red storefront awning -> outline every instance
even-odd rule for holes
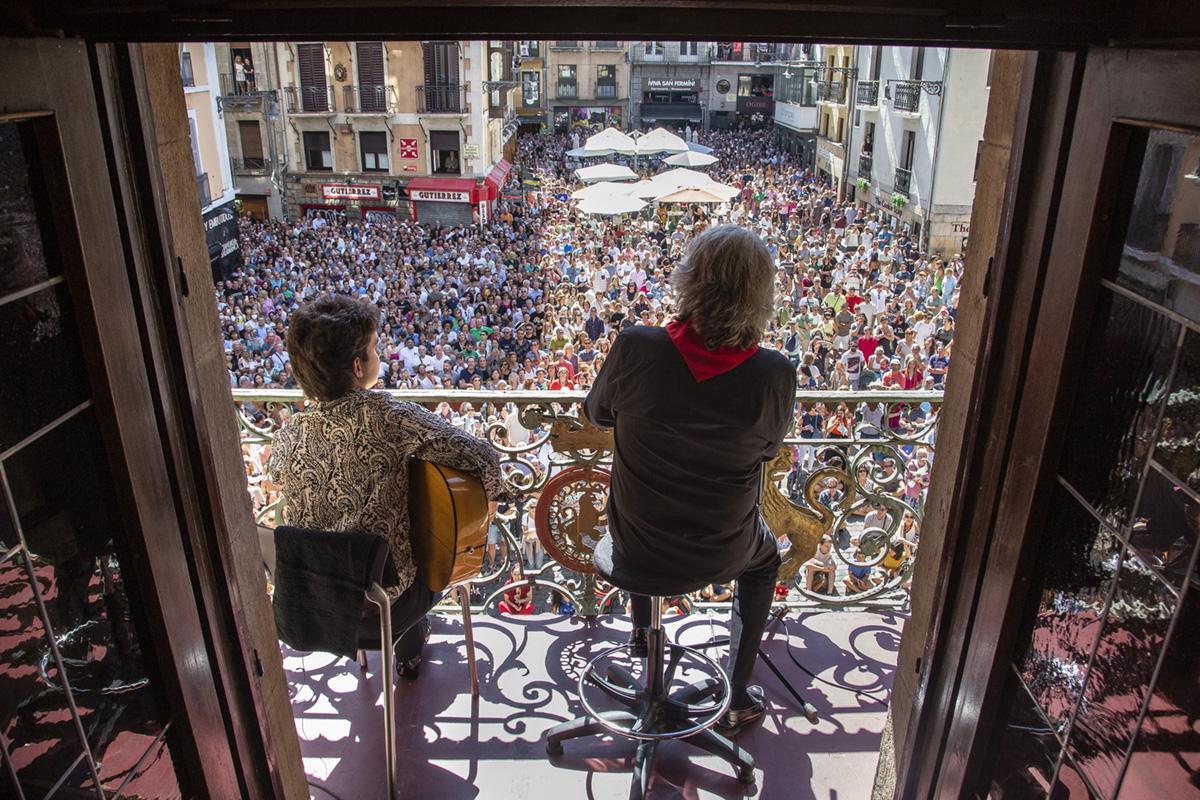
[[[492,170],[485,179],[489,188],[488,199],[493,200],[498,199],[506,179],[513,166],[507,159],[501,159]]]
[[[459,178],[418,177],[409,180],[407,186],[410,191],[414,189],[422,190],[470,192],[475,185],[474,179]]]

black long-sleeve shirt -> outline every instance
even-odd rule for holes
[[[760,466],[774,456],[792,424],[796,381],[794,369],[781,353],[763,348],[729,371],[698,383],[665,329],[638,325],[620,333],[585,403],[587,415],[597,426],[614,427],[615,455],[608,509],[609,528],[619,553],[647,571],[708,582],[729,580],[740,575],[761,535],[758,509]]]

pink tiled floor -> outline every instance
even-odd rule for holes
[[[398,685],[399,798],[442,800],[618,799],[628,796],[633,743],[591,737],[565,743],[565,755],[552,765],[545,755],[542,735],[547,728],[580,712],[574,683],[579,670],[593,652],[627,637],[628,618],[607,616],[590,629],[577,618],[550,617],[503,618],[476,616],[475,626],[482,695],[473,701],[469,692],[461,623],[453,617],[437,617],[419,681]],[[774,800],[858,800],[869,797],[886,708],[836,684],[848,685],[887,701],[904,617],[896,613],[822,612],[788,619],[789,636],[775,624],[765,652],[822,717],[816,726],[806,722],[781,684],[760,660],[755,676],[771,702],[763,725],[739,739],[758,761],[757,783],[747,788],[735,781],[727,765],[682,743],[668,742],[660,749],[650,797],[696,800],[750,796]],[[306,771],[314,785],[314,799],[374,800],[385,796],[381,690],[378,654],[371,654],[365,680],[356,663],[322,654],[303,654],[285,649],[284,656]],[[725,633],[727,617],[696,615],[667,624],[671,639],[691,645]],[[788,657],[789,645],[800,664],[823,680],[807,675]]]

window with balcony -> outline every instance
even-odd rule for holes
[[[570,64],[561,64],[558,66],[557,83],[557,89],[556,96],[562,98],[574,98],[578,96],[577,73],[577,69],[576,65]]]
[[[433,160],[433,173],[438,174],[462,174],[459,131],[430,131],[430,148]]]
[[[621,41],[596,41],[594,44],[595,49],[606,50],[615,50],[621,48]]]
[[[388,137],[386,132],[364,132],[360,133],[359,137],[362,171],[367,172],[389,172],[389,167]]]
[[[261,130],[261,126],[257,120],[238,120],[238,131],[242,162],[241,169],[260,169],[265,167],[265,161]]]
[[[679,43],[679,53],[681,57],[697,57],[699,54],[699,43],[695,41],[683,41]]]
[[[191,53],[185,49],[181,52],[181,75],[184,87],[194,87],[195,83],[192,64]]]
[[[297,46],[297,57],[301,97],[300,107],[303,112],[316,113],[329,111],[328,88],[325,66],[324,44],[319,43],[301,44]]]
[[[310,171],[332,171],[333,163],[329,131],[305,131],[303,135],[303,142],[306,168]]]
[[[518,42],[518,55],[522,58],[528,58],[533,59],[540,58],[540,41],[536,40],[523,40]]]
[[[782,102],[806,106],[813,106],[817,103],[816,90],[817,69],[806,68],[795,71],[787,69],[781,74],[776,98]]]
[[[836,129],[836,141],[841,142],[843,141],[844,131],[844,124],[845,120],[843,117],[839,116],[837,120]]]
[[[557,49],[579,49],[579,41],[575,40],[556,40],[553,45]]]
[[[431,113],[461,113],[463,109],[462,89],[459,77],[459,46],[457,41],[433,41],[422,43],[425,83],[422,89],[424,93],[424,111]]]
[[[356,46],[356,57],[358,77],[358,110],[365,113],[379,113],[387,111],[383,44],[379,42],[358,42]]]
[[[615,99],[618,95],[616,77],[616,73],[617,69],[615,65],[598,65],[596,79],[596,97],[604,99]]]
[[[644,44],[644,53],[646,57],[655,58],[661,58],[665,56],[665,41],[646,41]]]
[[[537,107],[541,105],[540,79],[540,72],[536,71],[524,71],[522,74],[522,104],[526,107]]]

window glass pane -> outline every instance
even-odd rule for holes
[[[1171,475],[1162,471],[1155,464],[1147,473],[1130,536],[1130,544],[1146,562],[1177,589],[1182,589],[1197,541],[1200,537],[1200,503]]]
[[[1139,715],[1176,606],[1175,596],[1136,556],[1127,553],[1119,574],[1116,592],[1110,605],[1087,680],[1086,689],[1068,741],[1068,751],[1073,759],[1086,773],[1091,784],[1108,798],[1114,792],[1125,757],[1136,731]]]
[[[1037,605],[1016,648],[1014,661],[1022,678],[1048,719],[1061,729],[1066,723],[1083,689],[1088,660],[1098,635],[1107,597],[1115,574],[1121,544],[1115,534],[1100,523],[1060,485],[1055,490],[1040,544],[1031,587],[1030,603]]]
[[[131,766],[153,744],[168,716],[151,680],[154,662],[142,645],[147,639],[138,613],[131,600],[140,596],[132,575],[123,568],[129,561],[125,535],[98,423],[89,409],[47,432],[6,460],[4,465],[29,552],[35,565],[54,635],[65,662],[70,684],[94,755],[105,766],[100,778],[114,789],[125,777],[118,765]],[[46,669],[51,678],[59,680],[57,669],[49,661]]]
[[[1200,589],[1194,582],[1183,599],[1179,618],[1173,631],[1149,702],[1149,707],[1123,779],[1119,796],[1120,800],[1162,800],[1197,796],[1196,775],[1200,768],[1200,738],[1196,731],[1197,710],[1200,706],[1200,636],[1195,635],[1200,628]]]
[[[1200,333],[1187,331],[1163,414],[1163,419],[1155,448],[1155,459],[1196,492],[1200,492]]]
[[[0,305],[0,384],[0,449],[7,448],[88,399],[89,392],[75,319],[65,286],[61,284]]]
[[[1178,324],[1134,301],[1105,290],[1096,308],[1094,326],[1086,347],[1082,372],[1077,386],[1075,404],[1070,417],[1061,472],[1082,495],[1103,514],[1112,516],[1121,524],[1128,524],[1142,468],[1145,464],[1174,356],[1179,332]]]
[[[1117,282],[1145,297],[1167,307],[1196,322],[1200,322],[1200,170],[1200,136],[1170,131],[1156,130],[1149,133],[1136,184],[1127,191],[1134,191],[1132,208],[1118,267]]]
[[[1053,729],[1037,708],[1026,689],[1015,674],[1010,673],[1006,716],[997,747],[997,758],[987,796],[990,800],[1032,800],[1045,798],[1061,747]]]
[[[42,282],[63,272],[51,222],[49,199],[28,123],[0,122],[0,185],[5,188],[0,194],[0,299],[11,293]]]

